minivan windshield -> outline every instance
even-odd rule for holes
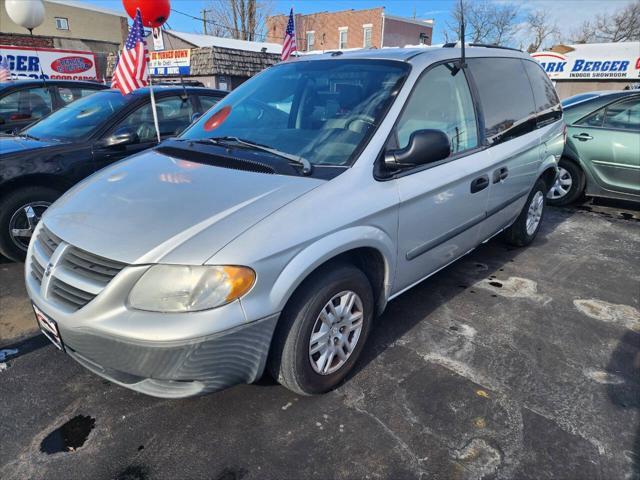
[[[121,95],[119,91],[109,90],[96,93],[73,102],[51,114],[32,126],[24,130],[20,134],[44,140],[74,141],[85,138],[102,125],[108,118],[121,109],[128,103],[129,99]]]
[[[257,144],[291,156],[299,157],[315,165],[348,166],[382,120],[384,114],[400,88],[409,70],[409,65],[398,61],[335,59],[315,61],[295,61],[270,68],[241,86],[216,105],[179,137],[186,139],[196,140],[211,139],[240,139],[242,143],[236,141],[235,145]]]

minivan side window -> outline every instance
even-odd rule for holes
[[[477,87],[479,98],[483,111],[486,137],[490,144],[508,140],[530,132],[536,128],[535,119],[535,106],[531,87],[520,59],[512,58],[472,58],[467,60],[473,79]]]
[[[530,81],[536,108],[537,120],[538,126],[543,126],[558,120],[562,117],[560,102],[554,87],[549,78],[542,68],[537,62],[529,60],[521,60]]]
[[[450,141],[452,154],[473,148],[478,146],[478,134],[474,107],[468,84],[463,71],[458,71],[457,75],[452,75],[453,64],[441,64],[430,70],[419,79],[407,102],[398,122],[396,129],[398,147],[403,148],[407,146],[412,133],[418,130],[429,129],[441,130],[446,133]]]

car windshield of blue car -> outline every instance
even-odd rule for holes
[[[121,95],[119,91],[102,91],[80,99],[54,112],[32,126],[20,132],[31,137],[46,140],[75,141],[86,138],[90,135],[115,113],[128,103],[128,98]]]
[[[272,67],[243,84],[217,104],[180,136],[184,139],[196,140],[236,138],[248,143],[258,144],[289,155],[303,158],[316,165],[348,166],[353,162],[381,121],[403,83],[410,67],[404,62],[379,60],[327,59],[329,60],[295,61]],[[236,142],[239,149],[243,144]]]

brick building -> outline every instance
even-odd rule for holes
[[[347,10],[335,12],[325,12],[303,15],[299,14],[295,15],[296,32],[298,51],[314,51],[362,48],[401,47],[406,45],[431,44],[433,25],[433,20],[420,20],[389,15],[385,13],[384,6],[371,9],[363,10]],[[267,42],[283,43],[286,27],[288,20],[288,15],[278,15],[267,18]]]

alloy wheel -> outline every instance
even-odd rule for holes
[[[38,202],[31,202],[22,206],[14,212],[9,221],[9,235],[14,244],[22,251],[26,251],[28,247],[31,238],[40,219],[45,211],[52,203],[39,200]]]
[[[328,375],[337,371],[345,364],[357,345],[362,330],[364,315],[362,299],[354,291],[344,291],[337,294],[328,301],[322,309],[313,327],[309,343],[309,357],[313,370],[320,375]]]

